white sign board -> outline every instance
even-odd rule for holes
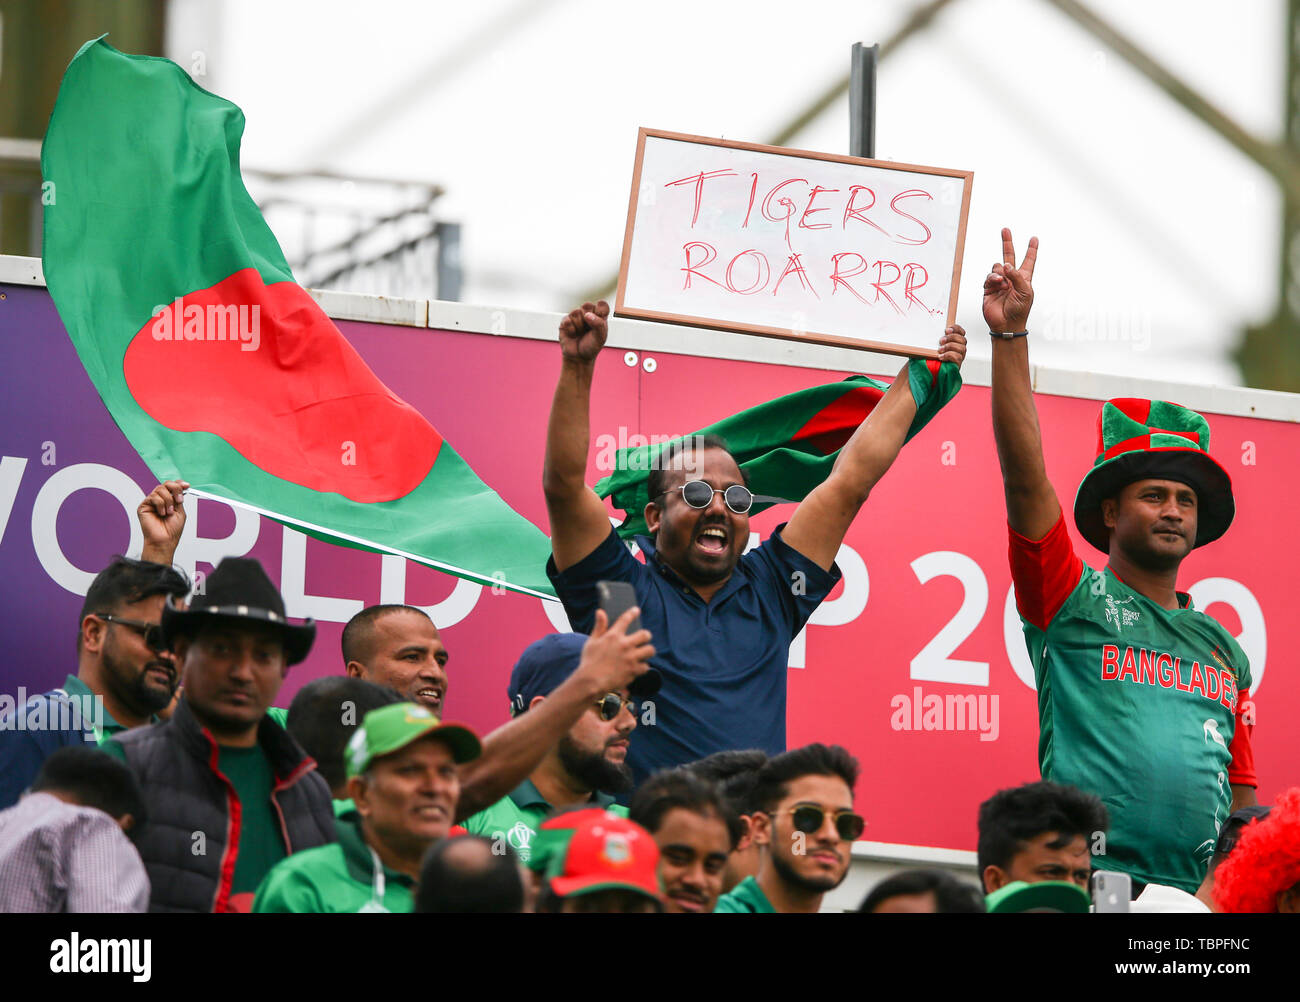
[[[934,358],[944,327],[954,320],[973,173],[846,157],[640,129],[615,312],[621,315]]]

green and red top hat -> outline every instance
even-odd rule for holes
[[[1079,486],[1074,507],[1075,522],[1083,538],[1102,552],[1109,552],[1109,532],[1102,517],[1101,503],[1135,481],[1145,479],[1171,480],[1190,485],[1197,494],[1198,526],[1194,546],[1201,546],[1221,537],[1231,524],[1235,513],[1231,481],[1225,469],[1209,455],[1210,429],[1203,415],[1173,402],[1135,398],[1118,398],[1104,402],[1098,420],[1098,454],[1094,464]]]
[[[637,892],[657,902],[661,902],[658,870],[659,850],[652,836],[641,826],[627,819],[605,812],[583,811],[572,829],[566,844],[552,851],[546,874],[551,888],[559,897],[571,897],[613,889]]]

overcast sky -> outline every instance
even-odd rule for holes
[[[536,310],[565,310],[576,294],[617,270],[638,126],[763,142],[847,68],[851,43],[881,41],[893,33],[915,1],[660,0],[654,3],[577,0],[480,0],[476,3],[316,0],[312,3],[173,0],[168,54],[184,65],[203,52],[207,87],[241,105],[247,118],[242,161],[247,166],[423,179],[446,187],[440,216],[464,224],[464,300]],[[998,227],[1011,225],[1021,247],[1032,232],[1042,239],[1034,315],[1035,360],[1049,365],[1201,383],[1239,384],[1227,354],[1243,326],[1271,315],[1276,301],[1280,198],[1270,178],[1043,0],[959,0],[883,62],[879,74],[877,156],[975,171],[959,310],[977,356],[989,354],[978,303],[982,277],[999,252]],[[1223,5],[1202,0],[1087,0],[1099,12],[1247,128],[1269,139],[1280,134],[1283,110],[1284,6],[1279,0],[1243,0],[1225,17]],[[790,144],[803,149],[848,152],[848,105],[845,97]]]

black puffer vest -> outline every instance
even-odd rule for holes
[[[228,910],[238,848],[239,802],[233,787],[217,768],[219,747],[210,733],[197,722],[183,697],[168,722],[133,729],[116,736],[144,793],[149,819],[137,843],[151,883],[151,912],[219,912]],[[331,794],[313,759],[306,755],[284,729],[268,718],[262,719],[257,738],[276,777],[271,796],[288,854],[335,841]]]

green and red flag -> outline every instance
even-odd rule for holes
[[[711,434],[721,436],[746,475],[755,499],[751,515],[780,502],[800,502],[829,475],[839,451],[884,395],[890,384],[857,374],[839,382],[807,388],[745,410],[695,432],[686,439]],[[659,451],[673,445],[668,442],[617,450],[613,462],[615,472],[596,483],[596,494],[610,499],[627,514],[617,531],[624,540],[647,532],[643,511],[649,500],[647,480]],[[908,365],[908,385],[918,408],[904,441],[910,441],[959,390],[962,383],[957,365],[914,359]]]
[[[386,387],[296,281],[277,242],[243,184],[238,159],[245,118],[237,106],[197,86],[177,64],[163,58],[122,54],[100,38],[81,47],[65,73],[41,153],[49,203],[45,209],[43,260],[46,283],[77,352],[109,412],[156,477],[187,479],[197,493],[245,506],[326,541],[403,556],[455,575],[539,595],[554,595],[543,569],[551,547],[546,536],[484,484],[427,419]]]

